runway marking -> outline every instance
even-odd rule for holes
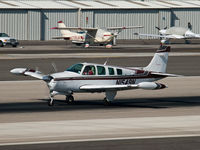
[[[106,141],[123,140],[132,140],[147,139],[151,139],[168,138],[174,138],[191,137],[195,137],[200,136],[200,134],[181,134],[179,135],[173,135],[157,136],[146,136],[130,137],[125,137],[109,138],[99,138],[85,139],[69,140],[61,140],[45,141],[28,142],[27,142],[5,143],[0,143],[0,146],[5,146],[20,145],[24,145],[41,144],[46,144],[61,143],[65,143],[82,142],[91,142]]]
[[[100,119],[76,120],[48,121],[25,122],[9,123],[1,123],[0,130],[0,143],[3,144],[16,143],[16,141],[25,141],[22,143],[37,143],[43,140],[49,142],[56,141],[60,138],[69,140],[63,140],[68,142],[77,141],[106,140],[130,138],[132,139],[143,138],[159,138],[168,136],[170,137],[179,135],[180,136],[200,136],[200,116],[196,115],[192,115],[190,116],[179,116],[157,117],[151,117],[129,118]],[[63,141],[62,139],[58,141]]]
[[[109,57],[111,58],[128,57],[151,57],[156,53],[80,53],[82,54],[72,53],[68,54],[64,53],[58,53],[60,54],[55,53],[53,54],[8,54],[1,56],[0,55],[0,59],[29,59],[46,58],[105,58]],[[176,52],[172,52],[168,54],[170,55],[168,56],[200,56],[200,53],[196,52],[192,53],[184,53]]]

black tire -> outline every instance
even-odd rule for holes
[[[74,103],[74,97],[71,95],[68,96],[67,94],[66,99],[66,103]]]
[[[74,103],[74,98],[71,94],[69,97],[69,99],[70,103]]]
[[[104,106],[110,106],[111,105],[111,101],[108,101],[106,97],[104,99]]]
[[[4,45],[2,41],[0,41],[0,47],[4,47]]]
[[[17,47],[17,45],[12,45],[12,47]]]

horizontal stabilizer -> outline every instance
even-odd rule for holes
[[[152,75],[156,75],[166,77],[180,77],[184,75],[171,74],[165,73],[155,72],[151,72]]]

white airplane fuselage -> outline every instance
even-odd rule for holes
[[[156,81],[162,79],[157,77],[155,78],[152,76],[151,78],[150,72],[146,71],[129,69],[124,69],[122,70],[127,72],[126,75],[103,75],[105,76],[99,75],[83,75],[67,71],[62,72],[53,74],[51,76],[55,79],[53,79],[48,83],[50,90],[58,92],[60,94],[66,95],[75,92],[86,92],[80,89],[80,87],[84,85],[120,85],[133,84],[137,84],[141,82],[151,82]],[[136,72],[140,72],[141,73],[136,73]]]

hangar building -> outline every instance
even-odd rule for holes
[[[0,32],[4,32],[20,40],[51,40],[53,36],[60,36],[60,32],[49,28],[57,26],[57,21],[63,20],[68,27],[108,27],[141,25],[145,27],[141,29],[129,29],[122,32],[118,38],[119,39],[137,39],[139,38],[132,33],[136,32],[152,34],[158,34],[158,30],[154,27],[157,26],[161,28],[173,26],[178,26],[187,27],[189,21],[192,25],[192,31],[196,33],[200,33],[199,23],[200,19],[200,0],[126,0],[55,0],[0,0]]]

